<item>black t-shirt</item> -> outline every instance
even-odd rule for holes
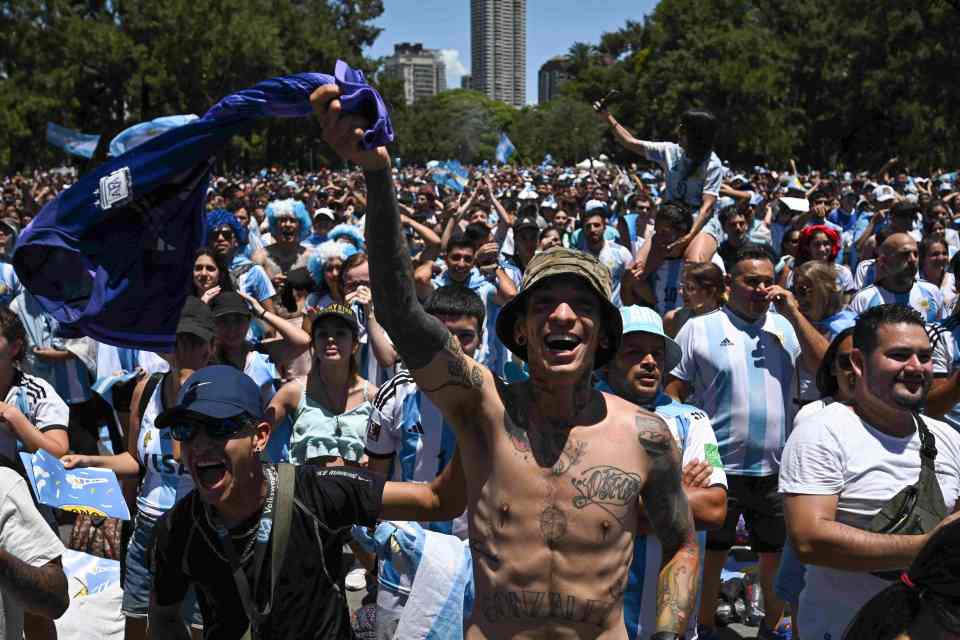
[[[295,499],[287,551],[274,596],[271,613],[260,627],[259,638],[352,639],[348,610],[343,592],[342,546],[352,524],[374,526],[381,507],[384,477],[364,471],[346,468],[333,469],[304,465],[296,469]],[[197,494],[193,492],[181,500],[157,525],[153,557],[154,591],[158,605],[167,606],[182,601],[189,585],[195,584],[204,622],[204,640],[232,640],[241,638],[249,624],[234,581],[227,556]],[[258,607],[262,610],[268,598],[271,569],[271,555],[268,547],[265,554],[260,579],[256,586]],[[250,585],[254,585],[253,556],[242,562]],[[243,555],[245,541],[234,541],[238,554]]]

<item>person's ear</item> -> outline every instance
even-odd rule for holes
[[[853,372],[857,377],[862,377],[864,374],[864,364],[867,356],[860,349],[854,348],[851,352],[850,359]]]
[[[519,316],[516,320],[514,326],[514,340],[516,344],[522,347],[526,346],[527,342],[527,337],[524,325],[524,316]]]
[[[264,451],[270,438],[272,428],[270,423],[264,420],[254,426],[253,443],[253,448],[258,454]]]

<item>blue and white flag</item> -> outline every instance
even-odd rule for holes
[[[202,118],[170,130],[101,165],[46,205],[20,235],[11,260],[23,285],[59,323],[63,337],[89,336],[105,344],[162,352],[173,350],[178,319],[189,289],[195,253],[206,241],[204,206],[214,157],[235,134],[248,131],[256,119],[267,117],[304,117],[314,112],[308,98],[321,85],[336,84],[341,88],[340,102],[346,113],[374,114],[376,119],[359,142],[367,150],[393,142],[393,132],[387,108],[379,94],[364,81],[363,74],[338,61],[335,74],[304,73],[270,79],[219,100]]]
[[[136,124],[124,130],[111,140],[108,153],[109,157],[117,157],[171,129],[179,127],[199,118],[193,114],[158,117],[150,121]]]
[[[88,159],[92,158],[100,139],[100,135],[87,134],[52,123],[48,121],[46,131],[47,142],[67,153]]]
[[[434,182],[439,185],[453,190],[462,193],[469,181],[469,174],[466,168],[457,160],[437,163],[431,170],[431,177]]]
[[[506,163],[511,155],[515,152],[516,148],[507,135],[503,132],[501,132],[499,142],[496,149],[496,160],[500,163]]]

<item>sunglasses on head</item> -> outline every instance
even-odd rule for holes
[[[221,237],[227,240],[231,240],[234,239],[235,235],[232,229],[228,228],[215,229],[212,236],[216,239]]]
[[[214,440],[223,440],[231,438],[251,424],[252,420],[245,414],[222,419],[186,419],[170,427],[172,439],[182,442],[188,442],[194,439],[200,430],[204,431],[207,437]]]

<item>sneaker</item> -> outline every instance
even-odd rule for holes
[[[356,567],[348,572],[345,578],[345,586],[348,591],[360,591],[366,589],[367,584],[366,577],[366,570],[362,567]]]
[[[789,623],[781,623],[775,630],[771,630],[766,624],[767,623],[761,621],[757,636],[758,640],[792,640],[792,630]]]

